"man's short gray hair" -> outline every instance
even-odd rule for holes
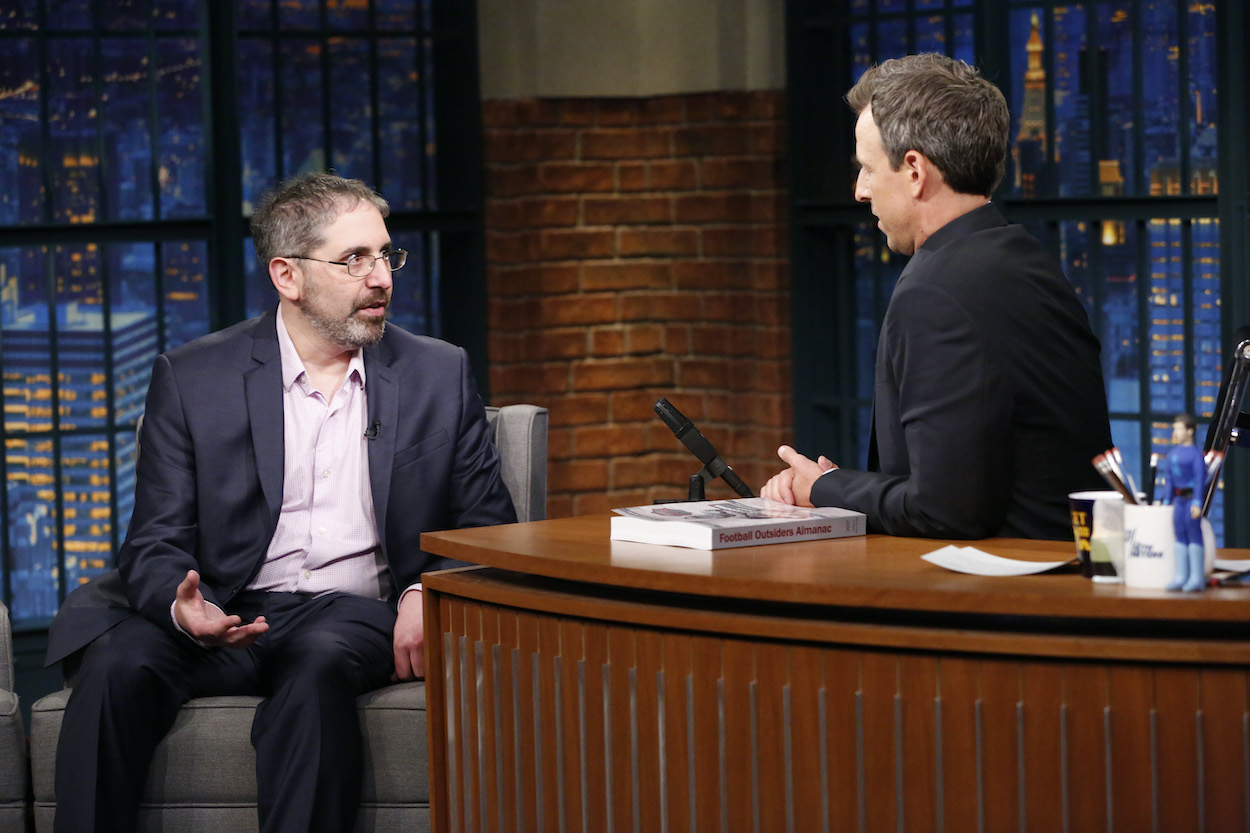
[[[900,167],[907,152],[915,149],[937,166],[947,184],[956,192],[990,196],[1004,176],[1010,126],[1008,108],[1002,92],[967,63],[934,52],[887,60],[868,69],[846,96],[856,114],[871,106],[872,117],[881,135],[883,146],[894,171]]]
[[[324,243],[324,231],[343,212],[354,208],[361,202],[374,206],[385,218],[389,213],[389,203],[361,180],[344,178],[332,173],[315,172],[290,179],[264,195],[252,215],[251,224],[254,246],[259,260],[266,265],[275,257],[305,255]]]

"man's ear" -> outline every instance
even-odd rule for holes
[[[299,267],[287,258],[275,257],[270,260],[268,267],[269,275],[275,288],[282,297],[290,301],[299,300],[302,290],[302,276],[299,272]]]
[[[941,174],[928,158],[917,150],[910,150],[905,154],[901,168],[907,172],[913,197],[921,198],[938,183],[942,181]]]

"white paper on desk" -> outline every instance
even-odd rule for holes
[[[973,547],[949,545],[921,556],[925,560],[938,566],[957,572],[982,576],[1018,576],[1042,573],[1072,563],[1072,560],[1040,562],[1006,558],[990,554]]]
[[[1250,559],[1225,559],[1217,557],[1214,562],[1214,568],[1217,570],[1225,570],[1235,572],[1241,572],[1250,571]]]

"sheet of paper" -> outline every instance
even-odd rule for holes
[[[1242,572],[1250,570],[1250,559],[1225,559],[1217,557],[1214,562],[1214,568],[1217,570],[1225,570],[1233,572]]]
[[[921,556],[924,560],[952,571],[974,575],[987,576],[1018,576],[1042,573],[1072,563],[1073,560],[1038,562],[1006,558],[990,554],[970,546],[949,545]]]

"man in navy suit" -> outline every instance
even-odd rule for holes
[[[989,199],[1004,174],[1010,120],[1003,94],[964,62],[929,53],[886,61],[868,70],[847,96],[856,113],[857,200],[869,203],[891,250],[911,257],[895,287],[882,326],[876,358],[873,431],[867,471],[841,469],[825,456],[813,461],[786,445],[777,451],[788,467],[765,484],[763,496],[792,503],[839,506],[865,512],[872,530],[891,534],[951,538],[980,538],[995,535],[1059,539],[1071,535],[1067,492],[1104,488],[1090,461],[1111,445],[1099,347],[1084,310],[1052,254],[1020,226],[1007,225]]]
[[[280,297],[277,310],[187,344],[156,359],[146,404],[133,517],[117,562],[126,605],[76,600],[61,611],[50,638],[50,658],[87,644],[65,713],[57,759],[57,831],[132,831],[152,752],[188,698],[217,694],[262,694],[254,724],[261,831],[345,831],[353,828],[359,802],[361,747],[354,700],[366,690],[424,675],[421,573],[455,565],[420,551],[422,531],[516,521],[464,350],[385,324],[394,275],[406,261],[386,229],[387,203],[361,182],[317,173],[287,183],[264,199],[252,219],[255,247]]]

